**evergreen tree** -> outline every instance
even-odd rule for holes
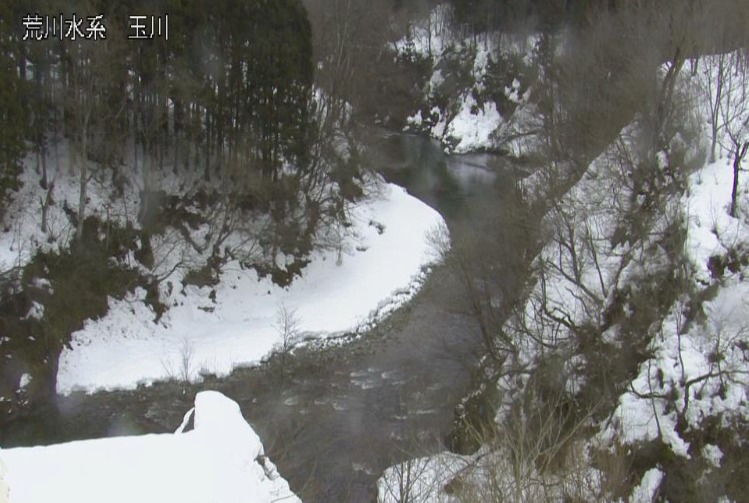
[[[11,193],[19,188],[21,169],[21,162],[26,150],[24,138],[26,131],[28,116],[26,93],[26,87],[18,71],[22,66],[18,33],[13,21],[20,18],[16,18],[16,2],[0,3],[0,217],[4,212],[4,208]]]

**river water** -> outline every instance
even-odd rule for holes
[[[7,447],[48,443],[105,436],[173,431],[200,389],[217,389],[238,402],[282,474],[305,502],[335,503],[376,501],[375,481],[386,467],[404,458],[443,450],[442,442],[450,427],[454,405],[468,389],[471,372],[483,350],[474,319],[460,312],[453,294],[458,291],[445,270],[437,268],[414,300],[362,338],[338,347],[301,351],[281,368],[279,362],[238,370],[225,379],[211,379],[186,387],[178,383],[160,383],[134,390],[59,397],[53,405],[0,431],[0,445]],[[422,138],[376,131],[369,140],[369,161],[388,180],[406,187],[410,193],[441,212],[453,234],[470,229],[478,214],[501,209],[503,188],[512,180],[502,168],[501,158],[490,155],[446,156],[435,142]]]

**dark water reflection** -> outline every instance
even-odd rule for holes
[[[371,335],[338,348],[301,352],[282,370],[278,364],[238,370],[225,379],[211,379],[185,389],[178,383],[163,383],[132,391],[107,392],[58,398],[55,405],[0,432],[0,445],[6,447],[126,434],[170,431],[178,426],[196,391],[215,388],[240,403],[243,413],[262,438],[267,451],[297,493],[307,502],[366,502],[375,500],[375,482],[382,470],[399,459],[442,449],[441,442],[450,427],[453,406],[467,390],[471,371],[482,348],[472,319],[451,309],[450,292],[458,291],[444,271],[437,269],[413,303],[397,313],[374,330]],[[414,195],[443,213],[453,234],[470,225],[477,213],[499,210],[508,175],[503,174],[499,159],[490,155],[447,157],[434,142],[425,139],[374,131],[370,140],[369,160],[389,180],[404,186]]]

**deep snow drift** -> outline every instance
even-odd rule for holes
[[[183,432],[184,423],[174,434],[160,434],[81,441],[44,447],[19,448],[0,451],[8,469],[7,479],[10,489],[10,501],[16,503],[72,502],[81,503],[161,503],[168,502],[191,503],[236,503],[240,502],[267,503],[282,501],[289,503],[300,502],[277,472],[275,466],[266,458],[259,438],[243,417],[236,403],[217,392],[200,392],[195,399],[194,430]]]
[[[211,288],[188,286],[181,290],[178,285],[165,301],[170,307],[158,323],[153,322],[155,315],[143,301],[146,293],[140,289],[124,300],[109,299],[110,311],[101,319],[87,321],[84,329],[73,334],[71,349],[61,354],[57,390],[65,394],[75,389],[127,388],[163,378],[196,379],[201,374],[227,375],[237,365],[257,363],[283,340],[277,325],[278,312],[284,307],[296,323],[296,338],[329,336],[356,330],[395,308],[413,295],[423,281],[423,271],[435,258],[427,238],[428,231],[443,222],[440,214],[395,185],[385,184],[379,194],[352,209],[353,222],[340,255],[337,251],[318,252],[300,278],[286,288],[274,285],[269,278],[258,278],[254,271],[241,269],[236,262],[227,265],[215,290],[215,300],[211,299]]]

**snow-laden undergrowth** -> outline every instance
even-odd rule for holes
[[[597,440],[606,445],[621,443],[635,447],[647,442],[660,443],[685,462],[693,464],[706,480],[723,470],[734,470],[741,455],[734,449],[741,440],[740,425],[748,422],[749,378],[746,369],[749,362],[749,286],[746,281],[749,245],[749,184],[742,172],[738,180],[736,206],[732,215],[732,187],[734,180],[735,138],[749,139],[746,127],[747,108],[736,99],[749,93],[749,81],[725,83],[724,98],[715,94],[715,87],[705,86],[705,82],[718,83],[723,66],[716,61],[732,55],[716,55],[703,57],[693,75],[683,71],[683,79],[700,91],[696,94],[709,145],[713,121],[719,121],[716,158],[689,176],[687,187],[678,202],[686,230],[684,253],[688,267],[689,290],[677,299],[660,322],[655,326],[647,350],[648,357],[641,366]],[[730,114],[709,117],[710,103],[731,102]],[[726,497],[719,485],[714,495]]]
[[[158,434],[79,441],[42,447],[17,448],[1,450],[0,455],[7,465],[7,479],[12,503],[35,503],[57,501],[84,503],[162,503],[166,502],[195,503],[235,503],[241,501],[264,503],[279,502],[300,503],[264,452],[260,439],[243,417],[237,403],[219,393],[208,391],[197,394],[194,407],[174,434]],[[184,431],[191,414],[195,414],[193,430]],[[0,501],[4,502],[2,490],[0,485]]]
[[[658,327],[648,347],[651,357],[642,364],[627,393],[623,394],[608,426],[602,433],[602,439],[630,444],[653,440],[665,443],[674,454],[688,459],[700,455],[711,465],[720,466],[720,448],[709,442],[696,449],[691,446],[688,438],[700,437],[699,432],[708,423],[716,420],[724,427],[749,420],[746,405],[749,401],[749,376],[746,371],[749,345],[749,285],[744,278],[747,271],[745,264],[734,264],[720,277],[709,268],[716,258],[728,258],[731,252],[749,250],[749,184],[742,180],[739,218],[728,215],[732,180],[731,159],[721,159],[707,165],[689,178],[689,191],[681,200],[684,217],[688,223],[686,254],[694,270],[695,287],[700,290],[713,290],[699,308],[702,313],[697,322],[687,323],[688,297],[679,299]]]

